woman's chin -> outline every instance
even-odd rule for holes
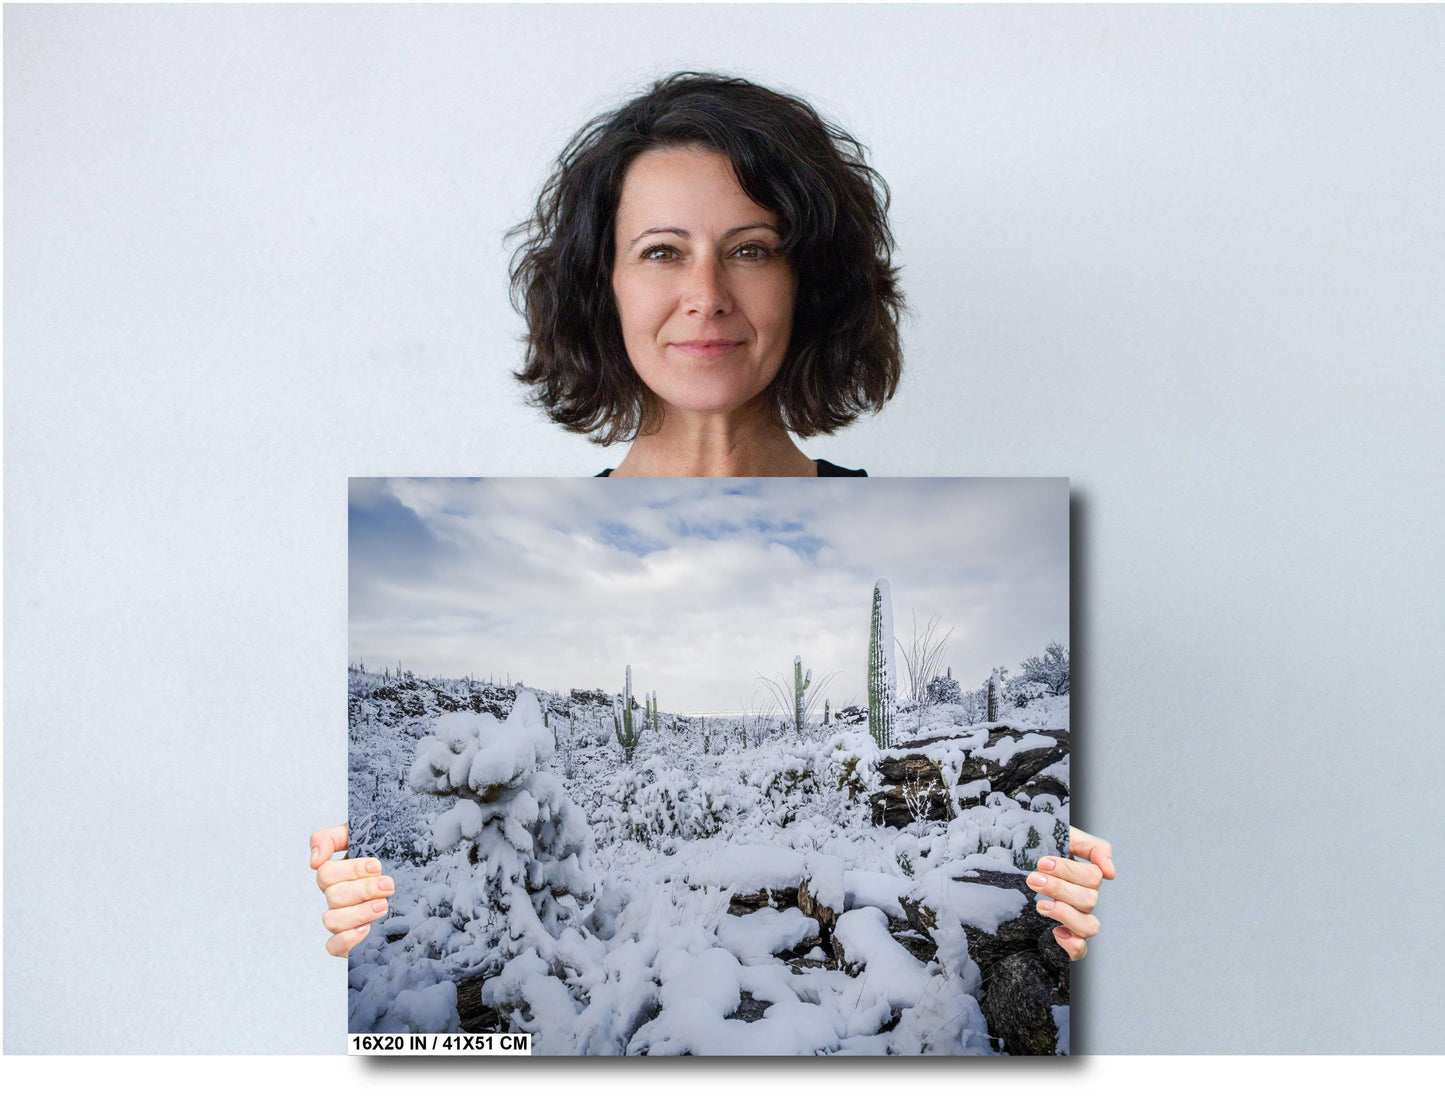
[[[663,393],[653,392],[664,402],[669,413],[681,418],[690,417],[706,418],[727,416],[755,409],[758,396],[766,386],[751,390],[705,388],[696,386],[684,387],[670,387],[668,392]]]

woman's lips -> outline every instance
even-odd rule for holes
[[[745,345],[740,341],[718,340],[703,340],[699,341],[675,342],[669,345],[687,355],[706,357],[721,355],[733,352]]]

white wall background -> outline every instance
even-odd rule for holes
[[[525,412],[509,382],[520,324],[506,304],[503,230],[523,217],[552,157],[579,122],[651,78],[683,66],[733,71],[802,93],[865,140],[890,185],[911,319],[905,387],[885,414],[810,450],[886,475],[1071,475],[1075,491],[1078,824],[1115,841],[1121,877],[1100,906],[1106,930],[1076,975],[1076,1052],[1445,1050],[1436,865],[1445,819],[1437,692],[1445,665],[1445,455],[1445,11],[1438,7],[171,7],[7,7],[4,14],[5,362],[5,1050],[339,1052],[345,1020],[343,967],[322,952],[321,901],[305,865],[307,833],[345,817],[346,477],[363,474],[583,475],[619,459]]]

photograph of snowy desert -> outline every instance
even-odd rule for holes
[[[1067,855],[1070,747],[1068,480],[1064,479],[353,479],[349,490],[349,856],[377,857],[397,886],[388,912],[348,958],[350,1032],[527,1032],[542,1055],[977,1055],[1069,1053],[1069,966],[1025,878],[1041,857]]]

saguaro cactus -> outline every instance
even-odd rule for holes
[[[989,679],[987,687],[987,705],[986,718],[988,722],[995,722],[998,717],[999,702],[1002,690],[999,670],[995,668]]]
[[[811,670],[808,670],[805,678],[801,663],[801,656],[795,656],[794,673],[795,729],[796,733],[801,736],[804,728],[804,720],[805,712],[804,695],[811,683]]]
[[[868,678],[869,706],[869,731],[880,748],[887,749],[891,743],[895,688],[895,681],[892,652],[894,641],[890,584],[887,579],[879,579],[875,584],[873,595]]]
[[[829,724],[830,720],[830,710],[829,701],[825,698],[825,704],[823,720],[825,726]]]
[[[629,664],[626,669],[625,688],[622,701],[621,721],[614,710],[614,724],[618,741],[622,747],[626,761],[631,762],[634,750],[640,737],[640,731],[634,731],[632,715],[633,702],[631,670]]]

